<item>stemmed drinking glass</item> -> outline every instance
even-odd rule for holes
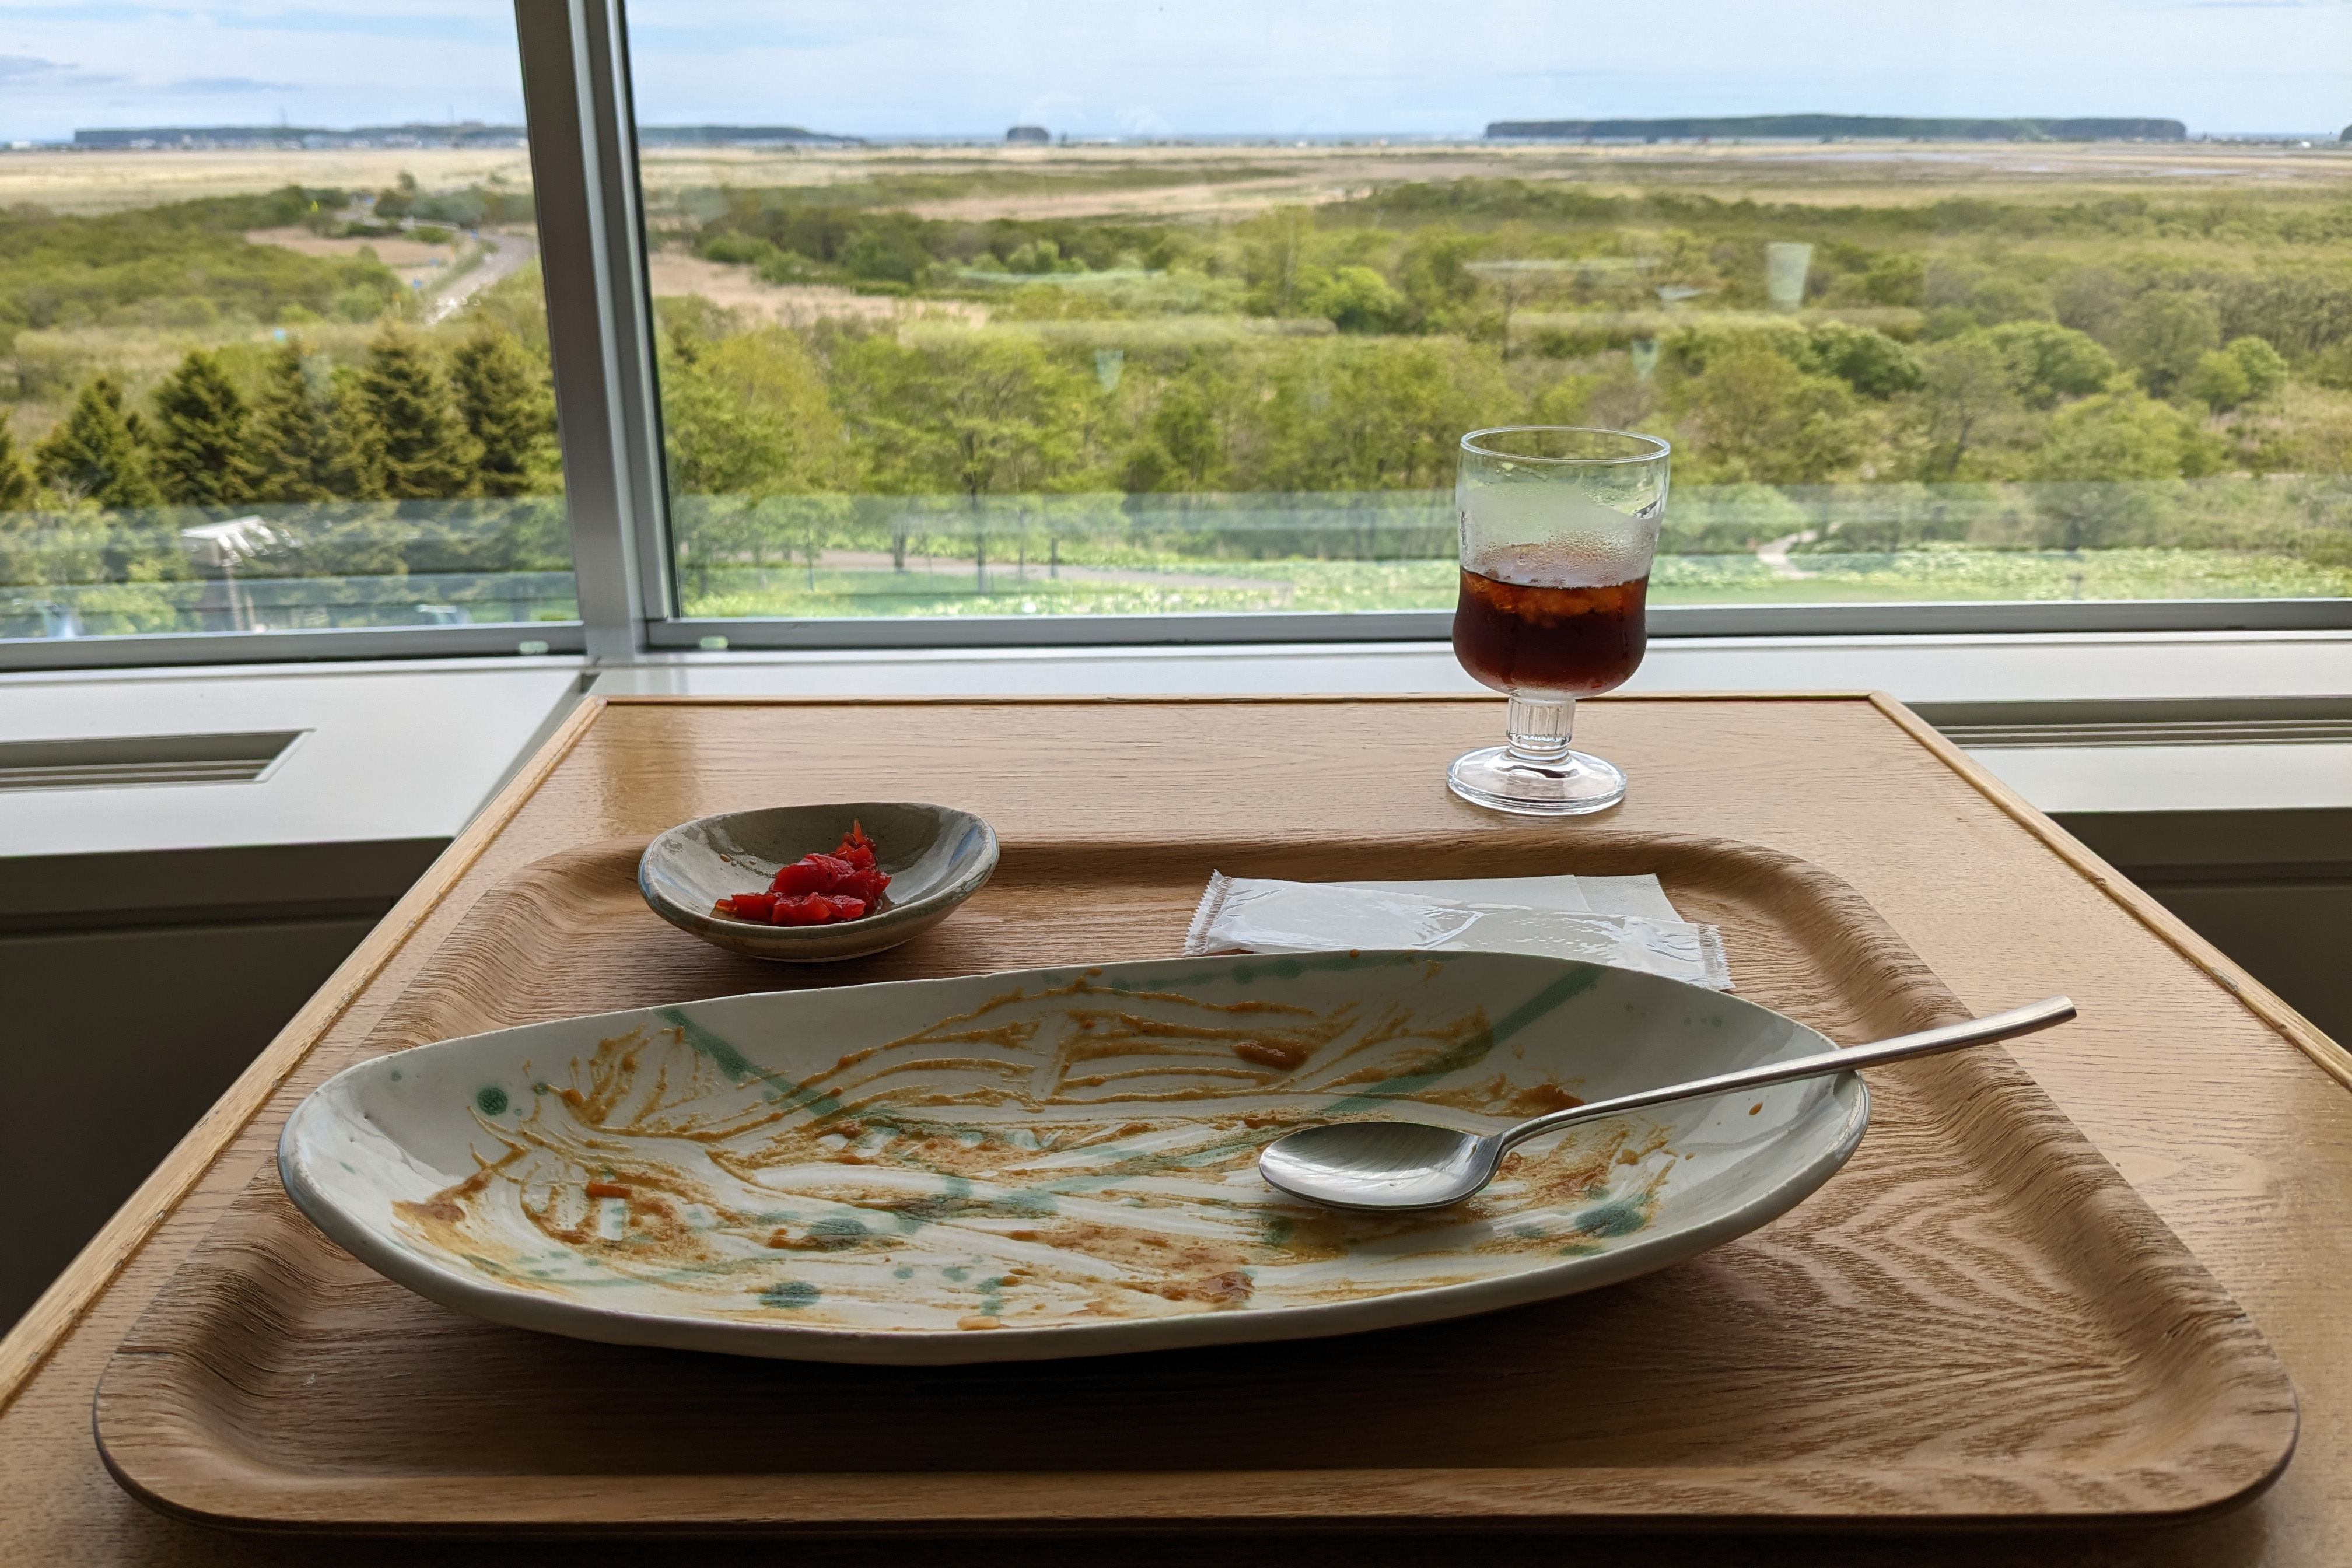
[[[1670,447],[1661,439],[1623,432],[1561,426],[1519,426],[1475,430],[1463,437],[1457,479],[1460,591],[1452,637],[1456,657],[1474,679],[1507,695],[1507,744],[1465,753],[1448,770],[1449,785],[1460,797],[1490,808],[1533,815],[1573,815],[1602,810],[1622,800],[1626,780],[1621,768],[1570,747],[1575,700],[1613,689],[1633,676],[1645,652],[1645,593],[1667,497]]]

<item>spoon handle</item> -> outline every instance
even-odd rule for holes
[[[1500,1152],[1531,1138],[1573,1124],[1674,1101],[1764,1087],[1947,1052],[2027,1034],[2067,1021],[2077,1015],[2073,1002],[2063,995],[2016,1009],[1874,1043],[1799,1058],[1593,1102],[1531,1120],[1497,1135]]]

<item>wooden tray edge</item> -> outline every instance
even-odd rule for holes
[[[2352,1054],[2200,935],[1890,694],[1876,690],[1869,694],[1870,703],[2013,820],[2032,834],[2083,877],[2347,1089],[2352,1089]]]
[[[93,1437],[117,1484],[159,1511],[228,1530],[374,1533],[741,1531],[814,1535],[887,1532],[1207,1528],[1339,1531],[1360,1517],[1402,1528],[1639,1530],[2027,1528],[2154,1525],[2226,1512],[2266,1490],[2292,1458],[2299,1433],[2298,1398],[2274,1349],[2226,1290],[2013,1058],[1995,1049],[1940,1063],[2013,1102],[2006,1113],[2033,1155],[2054,1175],[2091,1183],[2074,1205],[2079,1223],[2098,1226],[2142,1290],[2169,1302],[2179,1321],[2164,1347],[2176,1357],[2202,1347],[2222,1456],[2210,1444],[2131,1468],[2035,1468],[2027,1473],[2069,1498],[2103,1494],[2105,1500],[2032,1512],[1985,1513],[1979,1503],[1937,1510],[1876,1511],[1754,1509],[1757,1497],[1782,1494],[1804,1468],[1707,1469],[1713,1486],[1675,1490],[1670,1505],[1449,1507],[1433,1513],[1391,1512],[1363,1501],[1343,1519],[1275,1497],[1242,1513],[1181,1510],[1139,1515],[1147,1501],[1123,1491],[1119,1515],[1075,1516],[1067,1504],[1020,1513],[988,1505],[1052,1478],[1050,1472],[884,1473],[895,1503],[864,1518],[750,1510],[736,1498],[707,1514],[667,1509],[660,1520],[586,1517],[603,1489],[582,1477],[444,1478],[448,1492],[485,1489],[482,1504],[431,1517],[382,1511],[382,1477],[341,1478],[287,1470],[222,1449],[108,1434],[105,1407],[128,1380],[174,1352],[134,1350],[139,1326],[108,1361],[92,1400]],[[1668,856],[1705,856],[1810,884],[1811,899],[1857,930],[1881,966],[1907,971],[1958,1006],[1957,999],[1887,920],[1843,878],[1810,860],[1768,846],[1701,835],[1654,832],[1641,838]],[[1530,1479],[1625,1474],[1656,1486],[1657,1470],[1418,1470],[1291,1472],[1271,1484],[1263,1471],[1241,1473],[1257,1489],[1323,1477],[1312,1497],[1357,1492],[1377,1477],[1379,1495],[1408,1498],[1476,1474]],[[545,878],[557,863],[594,864],[635,845],[634,839],[571,847],[524,865],[483,891],[483,900]],[[1881,1471],[1889,1477],[1948,1476],[1955,1485],[2020,1490],[2021,1472],[2014,1466],[1906,1466]],[[908,1494],[984,1492],[982,1505],[903,1522]],[[181,1486],[133,1475],[140,1452],[159,1447],[184,1463],[193,1448],[205,1458],[179,1471]],[[1821,1470],[1824,1493],[1866,1491],[1854,1472]],[[376,1030],[399,1032],[407,990],[389,1002]],[[1197,1490],[1209,1472],[1180,1472],[1172,1489]],[[1097,1483],[1149,1477],[1151,1472],[1088,1472]],[[836,1503],[844,1475],[818,1479]],[[1734,1505],[1728,1512],[1694,1513],[1712,1500]],[[275,1184],[275,1170],[264,1166],[248,1184]],[[759,1477],[766,1496],[779,1490],[774,1477]],[[1224,1498],[1250,1489],[1227,1479]],[[233,1205],[215,1224],[229,1225],[239,1211]],[[723,1488],[729,1478],[693,1478]]]
[[[167,1216],[171,1215],[331,1026],[379,974],[602,715],[607,700],[584,696],[540,751],[477,816],[223,1094],[0,1341],[0,1413],[5,1413],[49,1356]]]
[[[1706,1534],[1755,1531],[1863,1533],[2170,1529],[2233,1512],[2269,1490],[2293,1458],[2292,1446],[2265,1470],[2228,1493],[2121,1511],[2112,1505],[1992,1514],[1956,1500],[2015,1479],[2000,1472],[1955,1467],[1934,1472],[1948,1482],[1954,1507],[1869,1512],[1759,1503],[1801,1488],[1817,1498],[1874,1490],[1874,1473],[1834,1468],[1693,1469],[1663,1484],[1654,1470],[1580,1470],[1571,1497],[1558,1498],[1557,1472],[1497,1469],[1286,1472],[1271,1483],[1255,1472],[933,1472],[911,1489],[898,1473],[820,1475],[805,1490],[825,1492],[831,1513],[778,1505],[774,1477],[691,1477],[707,1501],[678,1510],[673,1476],[661,1517],[611,1510],[612,1502],[644,1489],[644,1475],[573,1475],[516,1508],[512,1487],[531,1478],[437,1478],[449,1507],[422,1517],[409,1501],[389,1506],[378,1478],[312,1477],[257,1480],[224,1464],[205,1486],[169,1498],[147,1490],[106,1455],[107,1471],[131,1495],[164,1516],[236,1534],[371,1537],[676,1536],[733,1533],[779,1539],[864,1538],[1255,1531],[1329,1535],[1362,1531]],[[1115,1487],[1129,1510],[1081,1514],[1024,1493],[1075,1484]],[[2116,1490],[2116,1473],[2044,1470],[2051,1490],[2089,1497]],[[910,1494],[952,1493],[957,1504],[906,1520]],[[2153,1466],[2134,1477],[2150,1493],[2164,1493],[2170,1469]],[[862,1508],[845,1519],[838,1507],[844,1490],[861,1493]],[[278,1506],[265,1513],[246,1505],[252,1496],[269,1496]],[[1245,1489],[1263,1493],[1236,1509],[1234,1494]],[[1136,1497],[1138,1480],[1165,1500]],[[1914,1496],[1919,1469],[1900,1474]],[[1710,1498],[1728,1506],[1704,1512]]]

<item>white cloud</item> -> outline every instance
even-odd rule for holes
[[[237,94],[261,92],[277,93],[303,90],[299,83],[265,81],[243,77],[187,78],[169,84],[163,90],[175,94]]]
[[[520,70],[509,8],[462,0],[370,0],[362,5],[326,0],[206,0],[201,8],[104,0],[19,4],[0,0],[0,58],[37,62],[52,69],[0,71],[0,139],[63,139],[81,127],[226,123],[353,124],[457,117],[513,123],[521,118]]]
[[[91,88],[118,83],[125,79],[119,75],[82,71],[76,66],[32,56],[0,55],[0,81],[9,81],[12,94],[39,88],[53,90]]]

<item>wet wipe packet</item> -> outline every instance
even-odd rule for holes
[[[1654,877],[1502,879],[1400,883],[1312,883],[1232,878],[1220,871],[1212,875],[1185,940],[1186,954],[1235,952],[1273,952],[1375,948],[1530,952],[1656,973],[1719,990],[1733,990],[1718,928],[1679,920]]]

